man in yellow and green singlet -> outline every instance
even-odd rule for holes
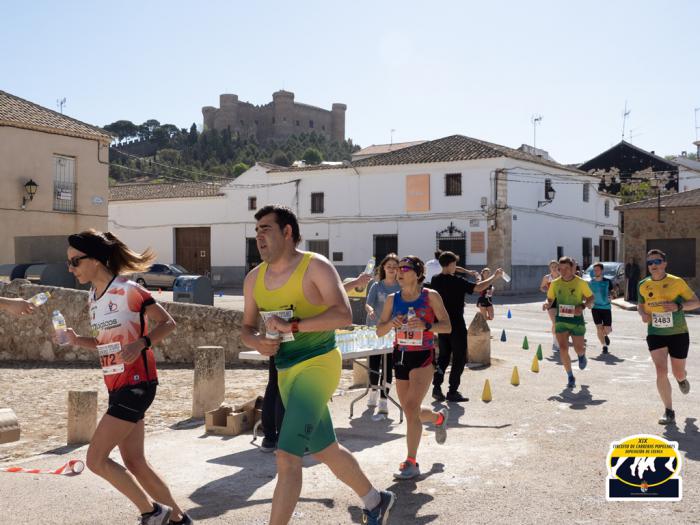
[[[690,344],[689,332],[684,312],[700,308],[700,301],[694,292],[682,278],[666,273],[667,262],[665,253],[657,248],[647,252],[646,263],[649,275],[638,283],[638,312],[642,320],[648,327],[647,343],[656,371],[657,389],[665,408],[664,416],[657,421],[663,425],[671,425],[675,423],[675,414],[672,404],[672,391],[668,376],[668,365],[669,357],[673,375],[678,383],[680,391],[684,394],[689,394],[690,386],[686,372],[686,361]]]
[[[244,283],[244,317],[241,337],[243,344],[267,356],[275,356],[280,392],[285,409],[277,446],[277,462],[278,478],[273,497],[270,525],[284,525],[290,520],[302,489],[302,458],[307,451],[330,468],[336,476],[358,494],[363,503],[363,522],[372,525],[386,525],[397,496],[391,492],[378,490],[370,483],[352,454],[337,442],[327,403],[338,385],[341,371],[341,355],[335,343],[335,329],[351,324],[351,310],[338,273],[326,258],[318,254],[300,251],[297,246],[301,239],[297,218],[291,209],[277,205],[267,205],[256,213],[256,242],[263,262],[246,276]],[[265,320],[265,334],[258,333],[259,315]]]
[[[575,388],[575,380],[568,351],[568,341],[570,336],[578,359],[578,365],[581,370],[585,369],[587,365],[587,359],[585,353],[585,322],[582,309],[593,306],[594,296],[587,282],[575,274],[575,263],[571,257],[563,257],[558,260],[560,277],[552,281],[547,291],[547,299],[543,305],[543,310],[547,311],[556,300],[557,308],[555,319],[555,331],[560,350],[560,359],[568,377],[567,388]]]

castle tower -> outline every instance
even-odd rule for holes
[[[214,124],[214,128],[220,131],[230,128],[232,132],[237,132],[240,128],[238,117],[238,96],[234,94],[220,94],[220,108],[216,113]]]
[[[216,113],[218,109],[212,106],[206,106],[202,108],[203,120],[203,126],[204,130],[209,130],[214,129],[214,124]]]
[[[333,103],[331,113],[331,140],[341,142],[345,140],[345,116],[347,108],[346,104],[338,103]]]
[[[274,136],[278,138],[284,137],[285,138],[294,134],[295,130],[295,119],[296,117],[294,109],[294,93],[282,90],[275,92],[272,96],[273,98]]]

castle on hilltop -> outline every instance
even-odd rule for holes
[[[273,101],[260,107],[246,102],[240,102],[236,94],[220,94],[220,107],[206,106],[202,108],[204,129],[229,130],[242,136],[255,136],[259,142],[284,139],[297,134],[313,132],[324,135],[331,140],[340,142],[345,140],[345,114],[347,106],[341,103],[334,103],[330,111],[310,105],[294,102],[294,93],[282,90],[272,94]]]

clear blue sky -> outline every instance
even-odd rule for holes
[[[57,98],[66,97],[65,114],[99,126],[124,118],[139,123],[151,118],[183,128],[202,121],[201,106],[218,104],[219,93],[235,93],[243,100],[258,104],[270,102],[272,92],[282,88],[295,92],[297,101],[328,108],[334,101],[348,104],[346,135],[362,146],[389,141],[391,128],[396,142],[440,137],[458,133],[514,147],[533,141],[532,114],[544,115],[537,132],[537,143],[561,163],[585,161],[620,141],[625,99],[631,112],[628,124],[634,144],[662,155],[694,150],[694,109],[700,106],[700,1],[503,1],[491,2],[459,1],[286,1],[248,2],[228,0],[195,2],[173,1],[66,2],[44,1],[4,3],[0,42],[0,88],[55,110]]]

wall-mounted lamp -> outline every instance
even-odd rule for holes
[[[26,183],[24,184],[24,188],[26,193],[23,197],[21,208],[25,209],[28,201],[32,201],[34,196],[36,193],[38,188],[38,184],[31,179]]]
[[[482,210],[486,210],[488,203],[487,197],[481,197],[480,202],[480,206]]]
[[[538,208],[545,206],[553,201],[555,196],[556,192],[553,187],[550,179],[546,179],[545,182],[544,196],[544,200],[538,200]]]

